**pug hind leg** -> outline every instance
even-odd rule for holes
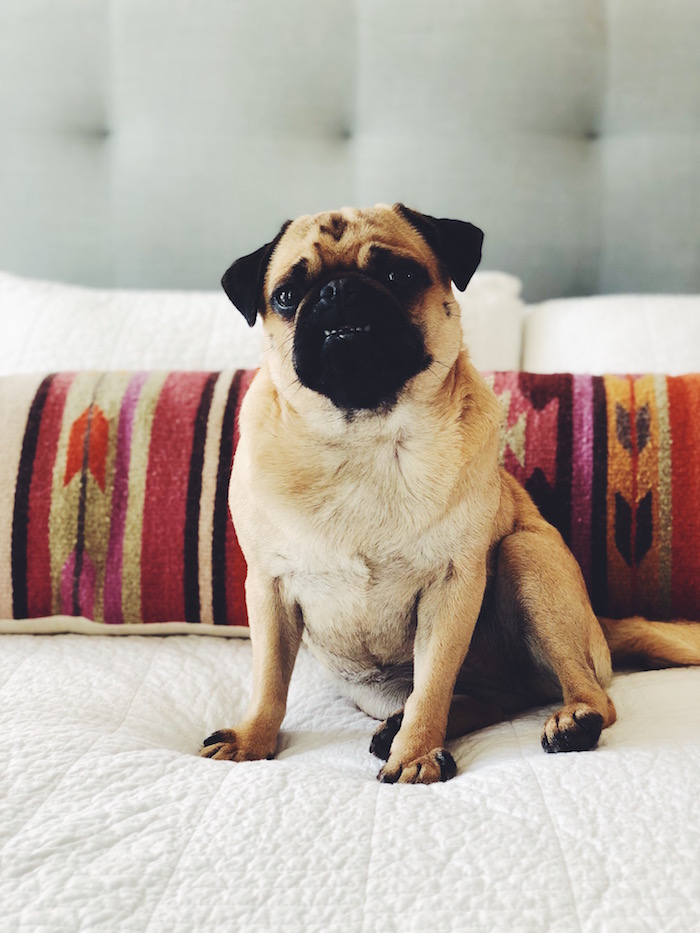
[[[503,709],[495,705],[480,701],[468,695],[460,694],[453,696],[448,717],[446,739],[452,739],[460,737],[505,720],[507,716]],[[382,722],[373,735],[369,749],[370,753],[382,760],[387,761],[389,757],[392,743],[400,728],[403,720],[403,710],[399,710]]]
[[[389,757],[393,741],[401,726],[403,719],[403,710],[399,710],[383,722],[374,733],[369,748],[369,752],[382,760],[387,761]]]
[[[532,661],[544,677],[554,674],[560,685],[564,705],[546,721],[542,736],[542,745],[546,752],[579,751],[594,748],[603,729],[615,722],[615,707],[605,691],[612,677],[610,654],[601,628],[591,606],[580,569],[558,532],[542,520],[504,538],[499,551],[497,579],[499,610],[517,613]]]
[[[471,696],[462,694],[457,694],[453,696],[448,717],[446,739],[452,739],[460,737],[503,721],[508,718],[506,712],[497,705],[478,700]]]

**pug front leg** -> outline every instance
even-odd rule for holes
[[[399,728],[391,743],[389,756],[377,778],[384,783],[430,783],[449,780],[456,772],[455,760],[444,747],[448,718],[457,676],[467,654],[483,598],[486,580],[485,558],[452,568],[446,578],[428,587],[419,600],[414,651],[414,685],[405,705]]]
[[[244,718],[236,727],[217,730],[205,739],[199,752],[199,756],[222,760],[241,761],[274,758],[279,730],[285,714],[290,679],[300,644],[303,626],[298,608],[287,609],[281,600],[278,583],[255,573],[249,567],[246,585],[246,596],[253,656],[253,684],[251,698]]]

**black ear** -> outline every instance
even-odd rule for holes
[[[464,290],[480,263],[484,234],[479,228],[467,222],[443,218],[436,218],[413,210],[398,202],[393,208],[402,216],[420,233],[446,267],[451,279],[460,291]]]
[[[242,313],[251,328],[255,323],[260,304],[266,270],[273,252],[291,221],[287,221],[273,240],[251,253],[235,261],[223,275],[221,283],[226,294],[237,309]]]

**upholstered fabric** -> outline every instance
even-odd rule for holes
[[[229,260],[266,242],[288,216],[344,205],[402,200],[426,212],[470,219],[486,230],[485,265],[519,274],[528,300],[602,291],[700,291],[700,7],[696,0],[490,0],[356,0],[255,0],[209,0],[205,3],[174,0],[3,0],[0,11],[0,269],[93,285],[213,288]]]
[[[107,623],[101,629],[127,631],[142,623],[155,634],[171,623],[188,623],[194,631],[236,634],[247,624],[243,590],[245,567],[228,515],[227,494],[240,402],[253,377],[252,371],[216,373],[84,373],[0,378],[0,407],[4,418],[0,433],[0,620],[0,630],[45,631],[30,619],[59,616],[52,629],[93,630],[71,616]],[[585,376],[502,373],[487,376],[502,403],[504,419],[502,463],[530,492],[544,516],[558,527],[580,563],[596,611],[603,615],[700,618],[700,425],[700,376]]]

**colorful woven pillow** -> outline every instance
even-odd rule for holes
[[[700,375],[669,377],[656,374],[636,376],[543,375],[507,373],[488,377],[503,405],[505,418],[502,447],[503,465],[530,491],[542,514],[558,528],[580,564],[596,613],[616,618],[637,614],[663,620],[673,618],[700,619]]]
[[[0,454],[0,620],[55,617],[41,623],[4,624],[5,630],[153,631],[187,631],[241,634],[248,632],[244,595],[245,566],[229,517],[227,499],[238,407],[254,371],[218,372],[85,372],[38,376],[17,376],[0,379],[0,407],[4,416]]]
[[[227,494],[240,400],[252,380],[253,371],[213,373],[82,373],[4,377],[0,384],[0,631],[206,632],[238,635],[247,631],[243,584],[246,568],[228,516]],[[558,527],[580,563],[597,613],[613,616],[641,613],[655,618],[700,617],[700,376],[587,376],[501,373],[486,375],[504,406],[503,464],[529,490],[545,517]]]

